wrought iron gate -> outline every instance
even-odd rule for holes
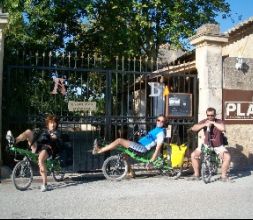
[[[39,127],[43,126],[44,115],[49,113],[58,115],[61,120],[60,128],[65,135],[67,144],[65,151],[66,165],[71,165],[74,172],[85,171],[93,171],[101,169],[103,161],[107,155],[95,157],[91,155],[92,141],[97,137],[102,137],[109,141],[118,137],[132,138],[135,130],[141,128],[148,130],[153,126],[157,115],[164,113],[163,98],[155,97],[150,97],[150,89],[149,82],[154,82],[153,73],[154,61],[144,58],[134,59],[116,58],[114,62],[104,62],[102,57],[79,54],[55,54],[49,53],[48,57],[44,54],[28,55],[24,54],[17,54],[16,65],[8,65],[5,71],[3,103],[4,109],[3,133],[12,128],[15,135],[28,128]],[[192,93],[194,98],[193,116],[185,118],[170,118],[170,124],[179,126],[178,134],[182,142],[187,138],[186,130],[195,122],[197,105],[197,78],[195,74],[185,75],[172,75],[164,82],[174,86],[174,91]],[[79,105],[89,105],[95,103],[95,109],[84,109]],[[75,104],[70,111],[70,102]],[[158,101],[162,108],[156,108]],[[179,84],[183,82],[184,86]]]

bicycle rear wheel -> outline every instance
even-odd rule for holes
[[[181,177],[182,173],[182,169],[180,168],[173,168],[172,174],[172,178],[175,180],[179,179]]]
[[[201,170],[201,175],[203,180],[206,184],[211,182],[212,172],[211,168],[209,163],[202,163]]]
[[[65,174],[63,171],[59,171],[56,170],[52,171],[52,175],[54,179],[56,182],[60,182],[64,180]]]
[[[26,159],[27,160],[23,160],[17,163],[13,170],[12,175],[12,179],[13,183],[17,190],[23,191],[28,189],[30,186],[33,180],[33,173],[30,161]]]
[[[103,164],[102,169],[103,174],[107,180],[114,180],[118,181],[123,179],[126,175],[128,170],[128,166],[127,161],[117,154],[106,159]]]

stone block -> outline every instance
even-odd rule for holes
[[[216,35],[220,34],[220,26],[216,24],[213,24],[209,23],[204,25],[203,25],[199,28],[197,30],[197,35],[210,34]]]

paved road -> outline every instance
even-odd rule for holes
[[[29,190],[22,192],[15,189],[10,180],[3,181],[0,185],[0,219],[13,218],[84,218],[117,218],[121,219],[126,218],[197,218],[197,219],[204,218],[208,219],[219,218],[241,219],[253,217],[253,175],[249,172],[244,171],[231,176],[232,182],[226,183],[215,181],[209,184],[205,184],[201,181],[188,181],[186,176],[179,180],[172,180],[167,177],[138,175],[136,179],[126,180],[119,182],[111,182],[106,180],[100,176],[81,175],[77,176],[74,174],[64,181],[60,183],[50,182],[54,190],[43,193],[39,191],[40,181],[35,180]]]

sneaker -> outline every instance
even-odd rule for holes
[[[40,189],[41,192],[51,191],[52,190],[52,186],[48,185],[42,185]]]
[[[10,145],[14,145],[15,143],[15,139],[11,131],[9,130],[6,135],[6,140],[8,141]]]
[[[198,176],[192,176],[187,179],[190,181],[198,181],[202,179]]]
[[[47,190],[47,185],[42,185],[40,189],[41,192],[46,192]]]
[[[93,144],[93,148],[92,153],[94,155],[98,154],[98,149],[99,151],[97,139],[95,139]]]

